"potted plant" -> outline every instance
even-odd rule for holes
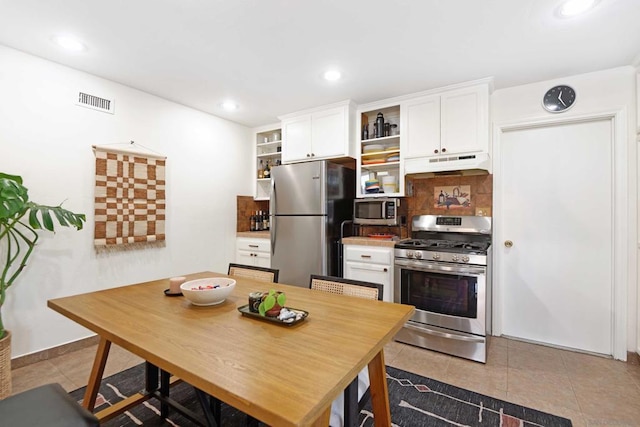
[[[284,306],[286,302],[286,296],[284,292],[278,291],[271,289],[269,292],[263,295],[261,303],[259,305],[258,310],[261,316],[274,317],[278,316],[281,310]]]
[[[12,286],[17,278],[26,266],[27,261],[34,249],[39,236],[37,230],[44,229],[54,232],[54,217],[60,226],[74,227],[78,230],[82,229],[86,218],[84,214],[77,214],[64,209],[61,205],[55,206],[40,205],[29,200],[28,190],[23,184],[22,177],[11,175],[0,172],[0,264],[1,268],[0,279],[0,399],[6,397],[11,394],[10,349],[10,334],[4,327],[2,319],[2,307],[6,299],[8,288]]]

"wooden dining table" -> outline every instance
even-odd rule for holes
[[[98,334],[100,339],[93,367],[89,377],[83,405],[93,412],[111,343],[118,345],[208,394],[269,425],[276,426],[328,426],[332,402],[364,368],[368,366],[372,407],[376,426],[391,426],[384,356],[384,347],[412,315],[414,308],[410,306],[332,294],[300,287],[262,282],[247,278],[233,277],[237,281],[233,293],[221,304],[210,306],[195,306],[183,297],[167,297],[163,291],[169,287],[169,278],[49,300],[48,307]],[[250,292],[266,292],[271,289],[286,292],[286,307],[307,311],[308,318],[289,326],[243,315],[237,309],[247,304]],[[96,414],[104,421],[149,397],[142,394]],[[210,277],[230,277],[224,274],[209,271],[186,275],[187,280]]]

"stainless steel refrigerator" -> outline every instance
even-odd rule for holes
[[[355,173],[353,169],[327,161],[315,161],[277,166],[272,169],[272,184],[270,200],[271,267],[279,270],[279,282],[304,287],[308,287],[310,274],[339,276],[341,271],[340,228],[343,221],[352,219],[353,201],[355,194]]]

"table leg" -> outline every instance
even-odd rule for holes
[[[83,401],[83,406],[90,411],[93,412],[96,400],[107,359],[110,348],[111,342],[101,337],[98,346],[94,362],[86,389]]]
[[[160,393],[164,396],[169,397],[170,389],[170,373],[164,370],[160,370]],[[161,418],[167,418],[169,411],[169,405],[161,401]]]
[[[343,393],[344,397],[344,427],[354,427],[358,425],[359,404],[358,399],[358,377],[356,377],[347,387]]]
[[[391,422],[389,398],[384,359],[384,352],[381,350],[372,360],[368,365],[370,381],[370,389],[373,413],[374,415],[374,425],[377,427],[386,427],[391,426]]]

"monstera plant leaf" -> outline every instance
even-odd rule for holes
[[[24,185],[21,177],[0,172],[0,244],[4,250],[0,264],[0,339],[6,334],[2,320],[2,308],[7,296],[7,290],[14,282],[23,270],[38,241],[38,235],[37,230],[44,229],[53,232],[55,227],[54,217],[61,226],[74,228],[81,230],[86,219],[86,215],[74,213],[65,209],[61,205],[55,206],[40,205],[29,200],[28,190]],[[24,220],[28,213],[28,221]]]
[[[19,176],[11,175],[0,173],[0,220],[4,220],[15,217],[18,213],[19,217],[26,211],[29,200],[28,195],[28,190],[22,184],[22,178]]]

